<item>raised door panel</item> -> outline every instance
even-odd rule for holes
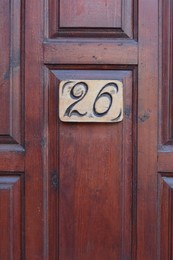
[[[160,49],[161,53],[160,67],[161,69],[160,82],[159,87],[160,85],[160,122],[159,126],[160,136],[159,140],[158,163],[158,173],[159,209],[159,241],[159,259],[173,259],[173,254],[172,250],[173,246],[173,231],[172,227],[173,219],[173,162],[173,99],[173,60],[172,56],[173,50],[173,19],[172,21],[173,13],[173,2],[170,0],[161,0],[161,5],[160,5],[162,13],[161,20],[161,42],[162,44]]]
[[[21,12],[21,0],[14,0],[10,1],[2,0],[0,3],[0,33],[1,37],[0,46],[1,51],[0,52],[0,102],[1,106],[0,113],[0,143],[21,143],[22,139],[21,118],[21,110],[22,106],[21,97],[21,72],[20,74],[21,66],[21,26],[20,22]]]
[[[1,175],[0,178],[0,234],[1,238],[0,249],[0,259],[13,259],[15,260],[22,259],[24,251],[22,252],[23,237],[22,234],[22,184],[20,176]]]
[[[162,57],[162,78],[160,86],[161,94],[161,98],[162,114],[161,118],[162,122],[161,127],[161,136],[160,141],[163,145],[167,145],[173,144],[173,59],[172,55],[173,51],[173,2],[170,0],[169,0],[162,1]]]
[[[137,27],[136,20],[137,0],[100,0],[93,1],[77,0],[56,0],[50,1],[46,0],[47,5],[49,8],[49,17],[48,22],[49,32],[49,36],[54,38],[57,37],[96,37],[106,37],[135,38],[137,37]]]
[[[132,251],[132,231],[133,227],[132,194],[132,185],[134,176],[133,169],[133,145],[135,132],[132,131],[132,127],[135,123],[136,100],[134,75],[133,70],[129,71],[116,69],[106,70],[99,66],[93,70],[91,66],[88,70],[71,67],[71,69],[59,68],[51,67],[47,70],[49,77],[49,90],[48,94],[49,98],[49,153],[49,162],[50,180],[51,184],[49,198],[49,235],[49,245],[51,249],[51,257],[59,251],[60,259],[68,259],[72,257],[75,259],[84,259],[95,258],[104,259],[108,257],[112,259],[131,255]],[[58,101],[59,83],[64,80],[77,79],[82,80],[96,80],[100,79],[113,80],[119,80],[123,83],[124,101],[124,118],[122,122],[116,123],[64,123],[59,120],[58,115],[59,102]],[[56,190],[59,185],[59,191],[58,202],[56,195]],[[56,169],[58,169],[58,176],[56,176]],[[59,247],[56,246],[59,240]]]
[[[121,0],[112,0],[106,1],[108,0],[99,1],[101,0],[96,0],[94,6],[93,5],[93,1],[77,0],[61,0],[59,1],[60,11],[60,27],[86,27],[97,28],[101,27],[106,28],[116,27],[120,28],[121,26]]]
[[[22,24],[22,19],[23,1],[19,0],[2,0],[0,3],[0,82],[0,235],[1,239],[0,246],[0,259],[12,259],[16,260],[20,259],[24,259],[24,224],[23,217],[24,210],[23,184],[24,160],[24,148],[21,146],[24,142],[23,138],[24,136],[22,115],[23,101],[23,82],[22,65],[23,61],[22,50],[23,46],[21,33],[23,28],[24,22]]]
[[[160,205],[160,258],[161,260],[168,259],[172,259],[173,257],[172,247],[173,245],[173,225],[172,227],[173,219],[173,174],[166,174],[162,173],[159,177],[159,181]]]

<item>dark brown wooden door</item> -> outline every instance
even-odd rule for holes
[[[146,260],[173,259],[172,247],[173,195],[173,131],[172,70],[173,37],[172,23],[173,9],[172,0],[30,0],[0,0],[0,7],[0,259],[53,260],[107,260],[129,259]],[[116,123],[96,123],[62,122],[59,118],[59,88],[61,81],[119,80],[123,85],[123,121]]]

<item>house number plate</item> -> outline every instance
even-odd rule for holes
[[[123,117],[123,86],[121,81],[115,80],[69,80],[67,81],[61,81],[59,88],[59,116],[61,121],[68,122],[110,122],[112,123],[122,121]]]

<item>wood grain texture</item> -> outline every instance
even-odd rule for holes
[[[21,245],[22,245],[22,214],[21,195],[22,197],[21,190],[21,181],[19,176],[12,176],[8,175],[4,176],[0,175],[0,233],[1,237],[0,250],[0,259],[12,259],[17,260],[22,258],[23,256]]]
[[[168,0],[166,1],[161,1],[161,18],[160,22],[161,28],[161,41],[162,45],[160,47],[161,52],[160,67],[161,74],[160,77],[160,105],[159,109],[160,113],[159,130],[159,144],[158,161],[159,181],[159,207],[160,218],[159,224],[160,232],[159,243],[160,248],[159,255],[159,259],[173,259],[172,247],[173,249],[172,232],[172,228],[173,214],[172,203],[173,195],[172,191],[173,185],[173,163],[173,123],[172,119],[173,113],[173,100],[172,96],[173,90],[172,86],[173,78],[173,62],[172,58],[173,44],[173,32],[172,19],[173,5],[172,1]]]
[[[99,1],[97,0],[94,3],[90,0],[86,1],[82,0],[82,1],[67,0],[63,1],[59,0],[46,0],[46,5],[49,10],[49,15],[46,20],[46,37],[49,38],[70,37],[71,38],[79,37],[92,38],[100,37],[123,38],[137,38],[137,1],[135,0],[115,0],[117,1],[109,0],[110,1],[104,0]]]
[[[158,187],[158,171],[165,170],[171,179],[171,167],[172,150],[166,146],[170,156],[158,154],[158,113],[163,109],[158,107],[158,50],[158,25],[159,13],[157,0],[140,0],[92,1],[93,11],[86,15],[91,5],[91,1],[68,1],[78,5],[76,9],[65,9],[67,1],[48,0],[28,1],[12,0],[11,2],[2,0],[0,4],[0,31],[4,37],[0,43],[0,48],[5,51],[0,56],[2,61],[0,67],[2,108],[0,114],[3,118],[0,124],[0,169],[10,190],[2,188],[2,198],[0,202],[2,220],[0,224],[7,231],[0,246],[3,259],[10,258],[13,253],[17,259],[35,260],[104,259],[159,259],[161,254],[168,258],[167,233],[173,225],[169,221],[171,204],[168,195],[170,188],[169,181],[162,178]],[[58,118],[58,85],[60,81],[69,79],[106,80],[121,80],[124,86],[124,120],[118,124],[62,123]],[[165,19],[162,30],[166,30],[165,43],[170,48],[170,26],[166,29],[170,17]],[[17,226],[15,240],[7,221]],[[82,4],[85,8],[80,12],[85,16],[70,16],[76,10],[80,11]],[[107,11],[110,16],[102,21],[100,12],[94,14],[97,8],[101,10],[104,18]],[[12,205],[12,201],[17,201],[10,216],[8,204]],[[164,248],[160,250],[160,233],[165,241]],[[20,221],[25,200],[25,221]],[[25,185],[21,184],[21,174],[25,170]],[[118,12],[112,12],[111,4],[116,6]],[[168,220],[168,227],[159,227],[159,220],[164,226]],[[170,7],[170,1],[165,1],[163,6]],[[24,109],[25,123],[22,122],[22,109]],[[69,17],[63,16],[66,11]],[[8,243],[10,235],[12,243]],[[169,90],[166,98],[171,95]],[[166,57],[172,52],[169,50]],[[166,66],[171,71],[171,66]],[[11,250],[6,250],[7,245]]]
[[[161,110],[160,131],[160,142],[161,144],[165,144],[172,145],[173,143],[172,141],[173,137],[173,124],[172,120],[173,116],[173,86],[172,88],[173,82],[173,61],[172,57],[173,47],[173,22],[172,18],[173,14],[173,5],[172,1],[168,0],[164,1],[162,1],[161,7],[162,17],[161,21],[161,25],[162,39],[161,37],[162,44],[161,55],[162,53],[161,60],[161,69],[162,73],[161,75],[160,94],[161,98],[160,102]]]
[[[22,107],[21,84],[21,76],[20,71],[21,67],[21,28],[20,24],[21,8],[21,0],[13,0],[11,1],[1,1],[0,6],[0,33],[2,37],[1,39],[0,46],[1,50],[0,55],[0,102],[1,106],[0,113],[0,143],[22,143],[22,136],[23,132],[21,127],[22,125]]]
[[[106,1],[108,0],[100,0],[102,1],[96,0],[94,4],[94,6],[92,1],[78,0],[65,0],[61,1],[62,0],[59,1],[60,9],[60,27],[82,27],[87,28],[91,27],[97,28],[101,27],[106,28],[112,28],[116,27],[120,28],[121,26],[121,11],[122,1],[120,0],[115,0],[117,1],[112,0]]]
[[[138,145],[137,164],[138,162],[137,171],[137,212],[137,259],[158,259],[158,246],[157,244],[158,240],[157,211],[157,140],[158,112],[157,114],[158,106],[158,0],[146,0],[144,1],[140,1],[139,8],[139,50],[138,81]]]
[[[22,69],[23,61],[22,48],[23,44],[22,39],[22,34],[23,26],[22,19],[23,1],[18,0],[4,1],[0,1],[0,33],[1,37],[0,44],[0,123],[0,234],[1,238],[0,243],[0,259],[12,259],[16,260],[25,258],[24,231],[24,192],[23,173],[25,169],[24,132],[23,112],[22,111],[24,98],[23,93],[24,90]]]
[[[25,198],[27,205],[25,211],[25,241],[26,245],[25,258],[34,260],[39,259],[45,260],[46,258],[47,243],[45,235],[45,221],[46,213],[44,214],[44,209],[46,211],[44,199],[46,195],[43,191],[43,187],[46,189],[44,185],[44,176],[43,163],[44,153],[46,153],[44,136],[43,105],[43,66],[42,59],[43,55],[42,51],[43,33],[43,0],[35,1],[36,0],[25,1],[25,10],[27,10],[25,14],[25,146],[26,150],[25,157]],[[30,50],[32,45],[32,51]]]
[[[44,176],[47,177],[46,183],[47,187],[47,212],[46,210],[47,216],[47,231],[48,229],[47,237],[47,241],[48,259],[56,260],[59,256],[59,216],[58,212],[59,204],[59,198],[58,194],[59,190],[59,157],[57,156],[59,149],[59,138],[58,140],[59,125],[54,122],[58,122],[58,96],[59,92],[57,87],[58,83],[58,80],[49,68],[46,68],[45,71],[46,84],[45,85],[45,100],[44,98],[45,104],[44,108],[45,110],[45,120],[48,124],[45,130],[46,130],[45,136],[48,143],[48,150],[45,165],[44,163],[45,173],[50,173]]]
[[[111,40],[92,41],[88,40],[89,41],[78,40],[74,42],[68,42],[63,40],[56,43],[52,41],[44,43],[44,62],[47,64],[95,64],[102,65],[112,64],[125,65],[123,64],[136,65],[138,62],[138,47],[137,42],[132,40],[122,41],[117,41],[115,42]]]
[[[24,172],[25,164],[25,155],[23,147],[16,145],[10,144],[12,145],[0,145],[0,171],[9,172]]]
[[[164,146],[164,149],[166,150],[162,150],[158,152],[158,171],[161,172],[173,172],[173,163],[172,165],[173,159],[173,151],[172,147],[166,146]]]
[[[3,41],[1,41],[1,47],[4,51],[0,54],[1,63],[0,68],[0,75],[1,93],[1,97],[0,95],[1,101],[1,106],[3,109],[2,108],[0,114],[1,122],[0,127],[1,131],[1,135],[4,134],[9,134],[9,130],[10,124],[9,126],[10,108],[9,104],[10,84],[9,80],[10,78],[9,64],[10,50],[10,41],[9,34],[10,26],[10,21],[9,16],[10,18],[9,7],[9,1],[2,1],[0,5],[0,12],[3,14],[0,19],[0,31],[3,36]],[[4,33],[3,29],[5,25],[7,29]],[[6,75],[8,76],[6,80]]]
[[[61,259],[67,259],[70,257],[87,259],[91,257],[102,259],[107,255],[111,257],[117,257],[131,254],[132,247],[131,240],[131,231],[132,219],[131,215],[132,183],[132,96],[132,73],[127,71],[105,70],[85,70],[55,70],[56,66],[52,71],[55,76],[50,73],[50,78],[49,89],[51,98],[49,119],[50,124],[49,133],[50,147],[53,154],[57,151],[59,155],[53,159],[50,155],[50,167],[55,170],[56,164],[58,169],[60,193],[59,201],[56,207],[52,208],[52,199],[49,200],[49,217],[52,221],[50,225],[52,232],[50,246],[55,252],[50,251],[50,255],[56,259],[58,253]],[[129,112],[125,116],[125,121],[118,126],[108,127],[104,124],[99,126],[96,124],[92,126],[85,124],[82,126],[78,125],[67,125],[58,121],[57,132],[58,136],[56,137],[55,126],[55,115],[52,119],[52,112],[56,110],[58,100],[55,97],[57,86],[57,82],[72,75],[76,75],[79,79],[88,76],[89,79],[97,78],[118,79],[122,81],[125,88],[125,106]],[[50,197],[55,199],[56,189],[53,185],[50,178]],[[57,244],[59,239],[59,252],[56,246],[51,246]],[[58,151],[54,139],[56,138],[58,146]],[[58,228],[58,219],[60,219],[60,225]],[[114,164],[110,163],[114,157]],[[115,218],[118,222],[115,226]],[[105,238],[108,241],[104,244]],[[116,148],[121,146],[121,150]],[[116,166],[121,163],[121,167]],[[59,229],[59,235],[56,233]],[[123,183],[123,188],[120,184]],[[57,160],[62,163],[59,164]],[[58,216],[56,215],[58,210]]]
[[[63,157],[60,156],[62,150],[60,144],[61,143],[65,150],[66,145],[62,143],[69,141],[65,139],[61,140],[62,127],[66,127],[58,119],[58,113],[57,109],[58,105],[58,90],[57,85],[63,80],[77,77],[79,79],[86,78],[91,80],[96,79],[117,79],[123,82],[125,86],[126,108],[124,112],[126,119],[123,125],[123,131],[121,134],[124,141],[124,146],[122,150],[125,160],[123,164],[122,175],[119,180],[121,179],[123,183],[121,202],[121,212],[117,212],[116,214],[122,214],[123,218],[121,227],[120,227],[122,238],[122,250],[117,248],[113,250],[118,254],[131,256],[132,246],[131,238],[132,222],[132,217],[131,212],[132,208],[132,171],[129,175],[129,169],[132,165],[132,153],[130,152],[132,148],[131,144],[132,140],[132,118],[135,101],[135,98],[132,109],[132,72],[130,71],[117,70],[117,68],[112,66],[79,66],[57,66],[50,66],[46,73],[47,90],[46,91],[46,102],[49,107],[48,120],[49,124],[48,131],[48,137],[49,151],[48,156],[49,178],[48,176],[49,185],[48,206],[49,210],[48,214],[49,224],[49,255],[50,259],[56,259],[61,251],[64,252],[66,244],[60,242],[64,239],[59,231],[63,229],[59,225],[59,219],[63,219],[60,208],[66,203],[65,199],[58,196],[59,190],[62,184],[60,180],[63,173],[60,169]],[[93,180],[95,185],[101,183],[103,178],[93,174]],[[92,148],[94,144],[94,137],[92,138],[90,145],[91,153],[90,157],[86,152],[86,160],[91,160],[88,158],[92,158]],[[80,150],[80,141],[82,137],[77,142],[77,137],[81,130],[79,128],[78,133],[75,133],[75,127],[73,133],[76,137],[75,146],[79,146]],[[82,131],[82,136],[88,135],[87,130],[87,124],[85,124]],[[69,241],[73,241],[71,232],[69,239],[67,234],[64,229],[63,233]],[[93,207],[94,201],[90,200],[90,204],[88,200],[88,210]],[[99,131],[100,127],[95,125],[94,128],[94,136],[97,135],[97,130]],[[102,127],[106,141],[106,124]],[[112,138],[117,139],[113,132],[109,138],[108,134],[107,139]],[[102,197],[103,199],[104,195],[109,196],[102,186],[103,193]],[[78,234],[82,234],[82,242],[83,240],[83,231],[78,228]],[[92,244],[97,243],[96,237],[91,240]],[[84,246],[84,242],[80,245],[79,252]],[[109,147],[107,156],[113,151]],[[71,129],[70,125],[67,129],[70,135]],[[100,221],[104,223],[104,219],[100,215]],[[92,172],[87,172],[88,176],[92,176]],[[109,209],[109,198],[106,202]],[[101,236],[104,235],[104,227],[102,230]],[[70,217],[71,213],[68,215],[69,209],[67,209],[67,215]],[[107,182],[111,185],[109,182],[110,180],[108,175]],[[72,204],[75,198],[71,198],[71,202]],[[74,251],[77,245],[70,250]],[[68,153],[69,158],[71,161],[71,155]],[[75,178],[80,178],[79,173]],[[64,259],[65,255],[59,258]],[[96,216],[97,216],[99,208],[96,212]],[[108,222],[112,223],[108,217]],[[105,168],[109,167],[106,163]],[[64,185],[61,189],[65,190]],[[89,221],[87,217],[85,221]],[[84,210],[81,204],[81,209]],[[79,152],[79,158],[81,156]],[[58,178],[56,181],[56,175]]]
[[[172,226],[173,218],[173,210],[172,205],[173,201],[173,176],[172,172],[169,176],[162,173],[163,174],[159,176],[159,192],[160,198],[159,196],[160,214],[160,255],[159,259],[163,260],[166,259],[171,259],[173,258],[173,254],[172,250],[173,246],[173,238],[172,240],[173,234],[173,230]]]

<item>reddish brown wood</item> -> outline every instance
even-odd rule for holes
[[[49,8],[49,15],[46,20],[46,35],[52,38],[63,37],[99,37],[128,38],[137,38],[137,29],[136,31],[137,23],[137,0],[113,0],[102,0],[100,1],[96,0],[93,5],[93,1],[81,1],[67,0],[63,1],[59,0],[51,0],[53,1],[46,0],[46,7]]]
[[[43,104],[43,65],[42,61],[43,55],[42,49],[43,35],[43,0],[35,1],[36,0],[25,1],[25,81],[25,147],[26,151],[25,158],[25,201],[26,205],[25,212],[25,239],[26,247],[25,256],[27,260],[32,258],[33,260],[40,259],[46,259],[47,252],[45,227],[44,227],[46,216],[43,212],[47,210],[44,199],[46,198],[46,185],[44,185],[44,180],[43,159],[46,145],[44,137]],[[30,50],[32,45],[32,51]]]
[[[0,46],[1,50],[0,55],[0,102],[1,106],[0,113],[0,143],[21,143],[23,130],[21,128],[21,118],[22,114],[21,109],[22,105],[20,69],[21,57],[21,49],[20,38],[21,28],[20,24],[21,6],[21,0],[13,0],[11,1],[1,1],[0,6],[0,29],[1,39]]]
[[[82,40],[78,40],[75,42],[70,43],[65,41],[61,41],[55,44],[54,42],[44,43],[44,62],[47,64],[57,64],[57,59],[59,64],[66,64],[67,58],[68,56],[68,64],[101,64],[105,65],[110,64],[118,65],[131,64],[136,65],[138,61],[137,55],[138,47],[136,42],[131,40],[123,41],[119,41],[115,42],[111,40],[104,40],[100,42],[89,40],[89,43]]]
[[[173,110],[173,100],[172,96],[173,92],[172,88],[173,78],[172,74],[173,64],[172,56],[173,48],[173,42],[172,38],[173,33],[172,18],[173,9],[173,5],[172,1],[168,0],[167,1],[163,1],[161,6],[162,8],[162,21],[161,19],[162,36],[161,41],[162,39],[162,47],[161,51],[162,57],[161,55],[162,61],[162,69],[160,90],[161,92],[161,111],[162,109],[160,124],[161,128],[159,129],[161,133],[160,142],[163,144],[172,144],[173,130],[172,122]]]
[[[58,197],[59,179],[58,181],[59,169],[58,167],[59,163],[59,159],[57,155],[57,151],[59,150],[58,145],[57,145],[59,141],[57,137],[58,130],[58,124],[54,123],[58,121],[58,109],[57,105],[58,95],[58,90],[57,86],[58,84],[58,80],[53,73],[47,67],[45,73],[47,76],[47,86],[45,94],[45,111],[46,111],[45,115],[45,119],[48,124],[48,150],[47,159],[49,163],[47,164],[49,175],[47,176],[48,180],[48,210],[47,214],[48,220],[48,247],[49,259],[57,259],[59,250],[58,249],[59,241],[58,236],[59,228],[58,224],[59,220],[58,210],[59,204]]]
[[[109,143],[108,145],[106,158],[104,160],[106,164],[107,157],[109,162],[111,159],[108,157],[112,156],[119,157],[118,161],[120,162],[120,157],[123,158],[124,166],[122,161],[122,166],[121,175],[119,171],[109,179],[109,175],[109,174],[113,174],[113,170],[115,166],[110,165],[110,169],[109,169],[107,165],[106,169],[108,168],[106,172],[102,166],[103,163],[101,159],[95,162],[96,169],[100,172],[97,176],[92,169],[93,165],[90,161],[94,162],[94,158],[90,152],[91,155],[90,157],[88,153],[85,154],[84,160],[90,169],[86,168],[85,172],[85,176],[88,176],[88,182],[88,186],[91,185],[91,190],[93,194],[93,197],[88,194],[88,189],[85,191],[85,183],[87,180],[83,179],[82,176],[80,178],[80,171],[78,174],[74,169],[72,172],[75,178],[69,178],[69,188],[66,187],[64,178],[64,174],[68,171],[68,167],[73,164],[63,164],[63,170],[61,164],[58,168],[60,167],[59,171],[59,184],[64,195],[65,190],[67,194],[65,197],[69,197],[70,202],[67,204],[67,198],[65,199],[63,195],[62,196],[60,192],[59,205],[59,214],[58,211],[58,207],[52,206],[56,201],[56,185],[52,185],[52,179],[51,181],[52,173],[57,174],[55,169],[56,165],[56,157],[50,156],[49,160],[51,169],[50,174],[51,172],[50,179],[50,185],[49,206],[49,219],[51,219],[50,226],[49,230],[53,230],[50,234],[50,249],[51,247],[50,253],[51,257],[55,256],[55,260],[58,254],[57,249],[54,245],[60,240],[59,246],[60,244],[59,252],[61,255],[60,259],[65,259],[71,256],[69,251],[65,249],[68,248],[67,241],[72,241],[68,243],[71,243],[76,240],[76,243],[80,244],[79,250],[81,250],[81,256],[86,258],[92,255],[93,249],[89,250],[86,256],[84,253],[86,249],[84,240],[85,236],[80,239],[80,235],[77,235],[77,237],[72,238],[75,233],[81,234],[82,231],[80,227],[76,226],[76,232],[73,234],[70,229],[67,233],[65,227],[69,225],[69,221],[75,226],[75,221],[72,219],[75,219],[75,213],[78,218],[78,208],[80,208],[82,213],[84,224],[85,229],[87,229],[87,226],[90,226],[90,230],[91,232],[87,235],[86,239],[87,243],[91,243],[92,247],[97,248],[98,246],[98,251],[97,253],[100,259],[107,254],[111,256],[110,250],[114,251],[113,255],[129,255],[130,257],[132,247],[131,240],[132,242],[131,234],[132,224],[131,209],[132,197],[128,195],[132,193],[132,175],[128,174],[133,169],[129,170],[132,166],[132,151],[131,153],[132,145],[132,133],[130,132],[132,129],[132,100],[132,73],[127,71],[105,70],[91,70],[92,66],[88,66],[88,70],[76,70],[74,66],[69,70],[61,70],[53,66],[50,74],[49,72],[49,91],[50,95],[49,97],[50,103],[49,101],[50,106],[49,121],[50,119],[49,138],[50,148],[55,156],[57,150],[56,146],[60,141],[60,146],[58,146],[58,150],[60,154],[60,159],[59,162],[63,162],[61,155],[62,148],[63,149],[68,149],[68,146],[73,147],[70,144],[65,148],[63,144],[67,142],[64,136],[65,133],[72,133],[71,131],[73,130],[75,138],[73,144],[74,147],[73,150],[75,149],[75,146],[80,146],[82,139],[86,140],[87,139],[89,140],[90,135],[87,130],[87,124],[84,126],[75,126],[68,125],[66,126],[62,123],[60,123],[60,127],[59,134],[57,137],[57,144],[55,143],[56,135],[55,129],[56,125],[52,123],[54,118],[55,117],[51,116],[56,114],[52,112],[58,107],[57,99],[55,94],[57,91],[57,87],[59,80],[71,78],[78,76],[78,78],[98,79],[102,78],[111,79],[117,78],[115,79],[123,80],[125,93],[124,94],[126,98],[126,103],[125,105],[126,109],[127,117],[123,124],[123,127],[119,125],[117,130],[117,126],[96,125],[92,126],[91,124],[90,127],[92,128],[94,127],[93,132],[93,136],[92,140],[88,146],[90,147],[90,151],[94,149],[99,150],[94,148],[98,142],[94,142],[95,137],[98,140],[104,136],[104,140],[106,140],[102,143],[103,151],[104,151],[105,142],[111,140],[117,142],[121,140],[121,151],[119,155],[116,149],[117,145],[113,148],[109,147]],[[113,232],[112,235],[109,239],[110,232],[109,230],[105,231],[105,235],[103,235],[108,237],[108,246],[101,249],[103,233],[104,227],[99,231],[101,232],[97,238],[97,231],[95,236],[94,234],[95,230],[99,230],[101,226],[105,227],[106,223],[102,215],[105,214],[107,221],[111,215],[107,212],[112,212],[113,206],[116,209],[119,199],[122,203],[118,211],[113,210],[116,217],[123,220],[116,226],[120,226],[118,227],[119,236],[116,232],[110,231]],[[71,213],[70,209],[76,201],[76,197],[70,197],[70,190],[72,190],[75,183],[78,179],[81,187],[84,193],[84,190],[86,193],[86,202],[84,208],[81,197],[81,203],[78,202],[76,210],[74,209]],[[104,186],[110,186],[109,190],[114,188],[116,185],[116,180],[120,182],[123,181],[125,186],[121,188],[121,184],[119,182],[119,188],[115,188],[119,190],[119,196],[117,191],[112,198],[107,189],[104,190]],[[85,211],[86,211],[85,207],[87,207],[87,211],[91,211],[95,212],[95,218],[101,219],[99,223],[96,222],[90,223],[87,214],[85,218]],[[104,200],[105,195],[107,198],[104,204],[107,209],[105,213],[101,212],[102,210],[101,205],[97,208],[96,206],[98,201],[100,200],[100,205],[102,200]],[[111,249],[113,245],[112,246],[113,241],[117,241],[122,244],[118,249],[117,245],[114,249]],[[80,254],[80,252],[74,252],[75,248],[70,246],[72,254],[76,257]],[[120,139],[116,134],[116,130],[121,135],[120,127],[122,128],[124,134]],[[73,160],[73,155],[70,153],[68,153],[67,160]],[[77,189],[78,185],[76,187],[76,191],[80,200],[80,190]],[[85,148],[82,148],[78,151],[85,153]],[[98,189],[101,190],[102,195],[97,192],[97,186],[98,186]],[[110,180],[112,179],[115,178],[115,182],[110,183]],[[58,227],[58,217],[60,220],[60,226]],[[118,237],[121,236],[121,241],[118,241]],[[67,218],[64,218],[64,214],[68,214],[67,215]],[[79,134],[81,140],[77,140]],[[59,236],[57,233],[58,229],[60,230]],[[118,200],[115,205],[114,199]],[[77,157],[80,159],[80,152]],[[109,135],[107,130],[107,126],[109,129]],[[96,195],[99,198],[94,199]],[[110,224],[113,219],[110,218]],[[95,134],[99,132],[98,131],[102,132],[99,134]],[[106,184],[103,183],[105,178]],[[68,208],[69,203],[72,205]],[[63,130],[64,126],[67,130]],[[94,186],[92,188],[92,181]],[[64,244],[62,241],[65,239]],[[81,65],[79,69],[82,69]],[[77,134],[76,132],[77,128],[78,130]],[[124,145],[122,144],[124,139]],[[66,179],[68,182],[68,176]],[[116,228],[112,222],[112,225]],[[70,187],[70,182],[71,184],[72,187]],[[64,132],[62,136],[62,131]],[[99,157],[101,158],[101,153]],[[71,217],[73,213],[73,218]],[[52,75],[56,75],[53,77]],[[59,156],[57,154],[58,159]],[[62,212],[64,212],[62,216]],[[64,210],[67,212],[65,213]],[[135,105],[135,99],[134,102]],[[112,207],[109,206],[112,205]],[[103,255],[100,254],[103,253]],[[77,154],[77,149],[76,152]],[[116,168],[115,171],[116,173]],[[88,196],[88,201],[87,199]],[[93,234],[92,232],[93,229]],[[69,220],[68,219],[69,216]]]
[[[23,175],[25,168],[25,158],[23,145],[24,129],[22,119],[22,104],[24,96],[22,95],[24,87],[22,84],[23,75],[21,75],[22,50],[21,35],[23,25],[21,24],[23,3],[19,0],[14,0],[10,1],[0,1],[0,33],[1,37],[0,46],[1,49],[0,54],[0,130],[0,233],[1,237],[0,246],[0,259],[24,259],[25,250],[24,239],[24,208]]]
[[[172,119],[172,0],[161,1],[155,0],[76,1],[72,0],[36,0],[24,1],[18,0],[6,1],[2,0],[0,4],[0,32],[1,36],[0,47],[0,167],[0,230],[2,238],[0,244],[0,259],[53,260],[90,259],[96,260],[115,259],[153,259],[172,259],[172,174],[173,170]],[[58,88],[60,81],[71,79],[96,80],[117,79],[122,80],[124,85],[124,120],[117,124],[96,124],[61,123],[58,117]]]
[[[116,27],[121,27],[121,7],[122,3],[121,0],[115,0],[117,1],[111,0],[110,1],[104,0],[100,0],[102,1],[96,0],[94,4],[94,6],[92,1],[77,0],[65,0],[61,1],[62,0],[59,1],[60,9],[60,27],[92,27],[98,28],[101,27],[105,28]]]
[[[162,44],[160,47],[161,54],[160,65],[160,71],[162,72],[160,75],[160,107],[159,109],[160,113],[159,130],[160,134],[159,139],[158,167],[159,175],[159,213],[160,213],[159,217],[160,240],[159,239],[160,251],[159,259],[172,259],[173,256],[172,251],[173,246],[172,235],[172,228],[173,214],[172,201],[173,195],[172,191],[173,185],[173,174],[172,176],[173,168],[173,148],[172,144],[173,130],[173,123],[172,119],[173,111],[172,103],[173,105],[172,92],[172,84],[173,80],[172,67],[172,56],[173,44],[172,40],[173,34],[172,20],[172,16],[173,8],[172,1],[168,0],[161,3],[161,10],[162,18],[160,22],[161,30],[161,40]]]
[[[158,171],[161,172],[173,172],[173,163],[172,165],[173,159],[173,149],[170,150],[171,149],[167,148],[166,146],[166,149],[169,149],[169,150],[165,151],[167,152],[161,151],[159,151],[158,156]]]
[[[173,183],[172,172],[171,175],[164,176],[164,175],[159,177],[160,197],[159,203],[160,207],[160,258],[158,258],[162,260],[167,259],[172,259],[173,255],[172,249],[173,243],[172,237],[173,233],[173,228],[172,224],[173,218],[173,210],[172,205],[173,201],[173,193],[172,191],[173,187]]]
[[[138,150],[137,158],[138,156],[137,177],[137,244],[137,259],[158,259],[158,230],[157,219],[158,215],[157,202],[157,144],[158,110],[158,52],[158,0],[148,0],[146,1],[140,1],[138,18],[139,16],[139,50],[138,91]]]
[[[12,259],[16,260],[21,259],[23,255],[21,246],[22,244],[22,238],[23,238],[21,230],[22,230],[22,211],[21,198],[22,198],[20,177],[18,176],[5,175],[3,177],[1,173],[0,180],[0,233],[1,237],[0,248],[0,259]]]
[[[0,148],[0,171],[6,171],[10,172],[11,171],[20,172],[24,172],[25,166],[24,167],[25,162],[24,149],[17,145],[1,145]]]
[[[1,109],[2,107],[0,114],[1,121],[0,126],[1,135],[4,134],[9,134],[9,121],[10,113],[9,100],[10,88],[9,84],[10,74],[9,62],[8,62],[10,54],[10,40],[9,35],[10,25],[10,21],[9,16],[10,18],[9,9],[10,2],[4,1],[2,1],[0,7],[0,13],[2,13],[0,20],[0,31],[3,36],[3,41],[1,41],[1,45],[0,46],[2,50],[3,48],[3,52],[1,52],[0,57],[1,62],[0,65],[0,79],[1,93],[0,97],[1,103]],[[6,30],[4,32],[4,26],[6,26]]]

